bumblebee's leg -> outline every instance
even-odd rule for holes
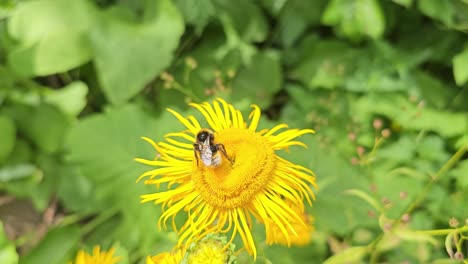
[[[230,161],[231,165],[233,164],[233,160],[228,156],[224,145],[219,143],[220,144],[216,144],[216,148],[221,151],[224,156]]]
[[[197,153],[197,150],[199,146],[197,143],[195,143],[193,144],[194,148],[194,155],[196,159],[197,165],[198,168],[199,166],[199,161]]]

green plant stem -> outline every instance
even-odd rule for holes
[[[424,199],[433,185],[438,179],[455,165],[461,158],[465,154],[468,149],[468,145],[464,145],[445,163],[426,185],[421,192],[407,208],[401,215],[397,221],[395,221],[390,229],[390,231],[395,229],[401,222],[402,215],[409,214],[417,208]],[[379,244],[384,236],[383,232],[371,243],[370,250],[371,254],[370,259],[370,263],[373,264],[377,263],[377,260],[380,253],[378,249]]]
[[[114,208],[115,209],[111,209],[104,211],[95,218],[85,225],[84,225],[82,229],[83,235],[86,235],[98,226],[104,222],[118,213],[119,211],[118,209]]]
[[[90,214],[71,214],[73,215],[68,215],[64,217],[60,223],[60,226],[66,226],[74,224],[83,220],[91,216]]]
[[[465,153],[467,151],[468,145],[465,145],[460,148],[442,167],[432,178],[415,200],[410,204],[403,214],[410,214],[424,199],[429,191],[432,187],[435,182],[439,180],[440,176],[444,174],[454,166],[460,159]]]
[[[172,84],[172,88],[180,92],[194,100],[194,101],[201,102],[202,100],[191,91],[187,91],[183,86],[178,83],[179,82],[174,81]]]
[[[453,229],[446,229],[428,230],[421,230],[416,232],[420,233],[425,234],[433,236],[437,236],[448,235],[449,233],[456,232],[460,233],[464,232],[468,232],[468,225],[466,225],[464,226],[459,228]]]

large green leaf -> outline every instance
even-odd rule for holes
[[[278,34],[279,39],[286,47],[290,47],[310,26],[317,26],[320,22],[320,15],[323,11],[327,1],[323,0],[310,1],[294,0],[288,1],[273,1],[271,8],[275,10],[278,6],[282,8],[278,18],[279,27]]]
[[[83,110],[86,105],[86,96],[88,92],[88,88],[86,84],[82,82],[78,81],[77,82],[73,82],[62,88],[58,90],[45,90],[44,95],[45,101],[58,107],[65,113],[71,116],[77,116]]]
[[[65,263],[71,259],[71,254],[79,242],[80,236],[80,229],[76,226],[69,226],[67,227],[59,228],[51,230],[41,242],[39,245],[26,255],[20,258],[20,263],[25,264],[41,264],[45,263],[54,264],[61,264]]]
[[[171,63],[174,51],[178,45],[180,37],[184,30],[183,20],[176,7],[168,0],[147,1],[144,21],[140,24],[127,21],[116,12],[102,12],[99,16],[99,23],[92,28],[90,35],[91,44],[95,55],[95,62],[100,83],[107,98],[112,104],[122,104],[138,93],[153,79]]]
[[[311,88],[324,88],[333,89],[344,84],[347,76],[354,72],[356,60],[359,52],[344,42],[336,40],[329,40],[317,41],[312,36],[303,41],[294,58],[298,62],[291,72],[291,77],[299,80]]]
[[[181,126],[171,114],[165,112],[160,119],[155,119],[146,114],[137,105],[126,105],[116,108],[110,108],[105,113],[93,115],[81,120],[70,132],[66,145],[69,152],[67,158],[68,162],[77,166],[78,171],[71,171],[67,174],[73,178],[69,183],[63,182],[61,188],[61,196],[65,198],[66,202],[78,210],[95,210],[104,208],[122,213],[122,223],[118,228],[112,227],[114,234],[126,245],[130,247],[148,247],[152,241],[157,238],[154,223],[157,218],[158,207],[140,205],[139,196],[148,192],[151,188],[146,188],[143,183],[134,182],[146,167],[132,160],[137,157],[152,159],[156,154],[154,149],[139,137],[146,136],[158,141],[162,139],[163,134],[175,129],[180,130]],[[72,199],[65,191],[73,188],[70,184],[79,184],[75,192],[77,196]],[[96,203],[90,206],[83,203]]]
[[[11,17],[8,24],[8,32],[18,43],[10,52],[8,58],[9,63],[14,70],[23,75],[30,76],[46,75],[69,70],[83,64],[91,58],[91,54],[86,35],[87,31],[93,23],[94,19],[94,11],[93,7],[89,5],[88,1],[82,0],[73,1],[61,0],[40,0],[38,1],[29,1],[20,3]]]
[[[30,113],[27,118],[20,121],[21,123],[20,128],[25,135],[30,139],[43,151],[49,153],[57,152],[62,148],[65,135],[70,125],[70,122],[66,115],[53,105],[46,104],[42,104],[38,106],[28,109]]]
[[[0,149],[0,164],[9,156],[13,149],[15,144],[16,132],[16,128],[14,122],[8,116],[4,116],[0,115],[0,136],[1,140]]]
[[[453,24],[454,14],[454,8],[451,1],[429,0],[418,0],[418,7],[421,12],[428,16],[441,21],[445,23],[447,26],[451,26]]]
[[[456,179],[457,183],[457,184],[460,188],[461,189],[468,189],[468,176],[467,178],[468,172],[468,160],[463,160],[465,161],[460,162],[455,169],[454,169],[449,173]]]
[[[456,55],[453,59],[453,69],[455,80],[458,85],[462,85],[468,81],[468,48],[465,48],[462,52]]]
[[[366,96],[355,102],[353,110],[361,113],[355,118],[359,120],[370,120],[369,115],[378,114],[386,116],[395,122],[395,126],[400,126],[405,129],[416,130],[422,130],[433,131],[445,137],[450,137],[464,134],[468,126],[468,121],[465,113],[460,113],[445,111],[439,111],[426,107],[425,108],[409,102],[407,98],[399,95],[388,95],[385,97],[378,96]]]
[[[328,5],[322,17],[322,21],[324,24],[337,27],[338,31],[354,41],[366,36],[373,38],[379,38],[383,35],[385,28],[385,17],[378,0],[358,0],[354,1],[342,0],[332,0]]]
[[[252,59],[252,63],[244,68],[241,69],[236,77],[233,81],[233,91],[232,100],[241,100],[246,98],[250,98],[262,108],[265,108],[269,106],[274,95],[281,87],[283,75],[282,77],[279,53],[272,50],[268,50],[257,54]]]
[[[4,224],[0,223],[0,263],[5,264],[18,264],[18,254],[16,251],[15,246],[13,242],[9,241],[4,230],[3,225]]]
[[[176,0],[175,3],[182,13],[184,17],[186,23],[194,26],[196,34],[201,34],[203,30],[208,23],[211,18],[215,15],[215,9],[212,0]]]
[[[246,0],[231,1],[227,0],[214,0],[213,2],[215,6],[217,16],[222,19],[224,17],[230,20],[234,29],[242,40],[248,43],[253,42],[260,42],[266,39],[268,32],[268,23],[260,8],[256,4],[255,2]]]

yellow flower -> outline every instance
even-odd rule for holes
[[[93,249],[93,253],[94,254],[90,255],[83,250],[80,250],[77,255],[74,264],[113,264],[117,263],[120,259],[120,257],[113,257],[115,250],[116,249],[112,248],[107,252],[105,251],[100,251],[100,246],[95,246]]]
[[[287,124],[280,124],[269,130],[256,131],[262,113],[257,105],[252,105],[253,109],[249,117],[250,123],[246,124],[241,112],[223,100],[219,99],[211,104],[189,104],[200,111],[214,132],[214,142],[223,145],[227,156],[220,154],[223,162],[218,166],[206,166],[195,153],[193,144],[202,127],[194,115],[185,118],[175,111],[168,109],[188,130],[166,134],[165,141],[156,143],[151,139],[144,137],[156,150],[158,154],[156,160],[135,159],[141,163],[158,167],[141,175],[139,179],[149,177],[144,184],[154,184],[157,188],[166,183],[168,189],[151,194],[142,195],[142,202],[152,202],[162,205],[164,211],[159,220],[159,227],[166,227],[166,222],[170,219],[174,229],[179,231],[179,245],[185,242],[187,246],[211,233],[225,233],[232,232],[228,246],[238,234],[241,238],[247,251],[256,258],[256,249],[251,230],[253,217],[264,223],[267,230],[273,227],[267,223],[273,221],[289,241],[291,234],[298,234],[290,222],[297,222],[306,225],[300,215],[287,205],[291,203],[303,211],[305,199],[310,205],[315,197],[310,186],[316,187],[314,172],[278,156],[275,152],[296,145],[305,147],[305,144],[294,139],[302,135],[315,132],[310,129],[287,129]],[[175,222],[175,216],[181,211],[187,212],[188,218],[179,230]]]
[[[181,249],[175,249],[174,251],[170,252],[164,252],[152,257],[148,256],[146,260],[146,264],[179,264],[181,263],[185,253],[185,250]]]
[[[292,245],[299,246],[304,246],[310,243],[312,234],[314,230],[313,225],[313,218],[293,205],[290,205],[292,209],[298,213],[303,221],[301,222],[294,220],[290,222],[297,234],[290,233],[285,236],[281,231],[281,230],[274,222],[270,222],[271,228],[267,228],[266,239],[266,245],[278,244],[288,246]]]

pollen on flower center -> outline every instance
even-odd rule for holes
[[[215,207],[227,209],[239,207],[250,203],[255,195],[264,188],[272,176],[275,168],[275,154],[270,142],[259,134],[247,129],[235,128],[227,128],[216,133],[215,136],[216,143],[220,143],[224,145],[228,155],[234,161],[232,165],[225,157],[221,166],[215,167],[198,166],[196,162],[193,163],[193,172],[192,179],[195,184],[195,188],[199,191],[205,201]]]

